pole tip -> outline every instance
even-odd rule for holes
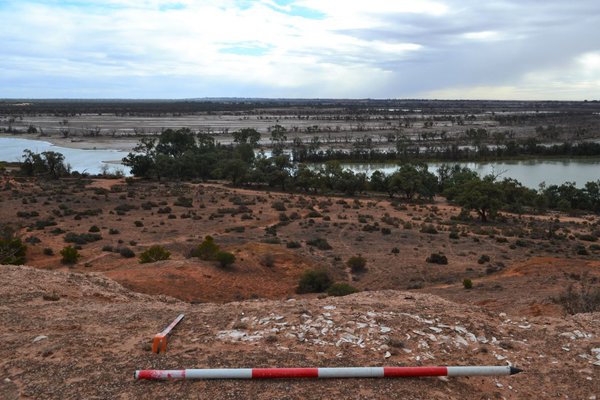
[[[518,368],[512,367],[510,367],[510,375],[519,374],[517,373],[523,372],[523,370]]]

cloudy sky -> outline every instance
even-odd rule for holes
[[[0,0],[0,98],[174,98],[229,97],[515,99],[600,99],[600,0],[213,0],[111,0],[102,1],[64,0]]]

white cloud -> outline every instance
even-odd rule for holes
[[[284,3],[276,0],[120,0],[70,2],[62,7],[60,1],[23,0],[0,5],[0,19],[11,22],[0,30],[0,85],[5,92],[18,96],[20,87],[43,87],[40,97],[53,96],[48,90],[57,81],[63,94],[64,84],[73,78],[93,86],[95,80],[126,82],[132,78],[174,83],[164,97],[177,97],[186,90],[177,86],[186,79],[197,83],[196,87],[212,87],[212,93],[196,93],[197,97],[218,95],[219,84],[229,93],[252,87],[254,96],[263,96],[260,90],[285,96],[358,97],[446,97],[553,98],[557,96],[589,97],[599,86],[600,52],[594,38],[600,35],[600,29],[586,15],[593,15],[597,3],[584,0],[576,7],[566,8],[559,2],[551,2],[543,9],[530,6],[528,1],[507,0],[486,2],[443,0],[380,0],[360,1],[338,0],[299,0]],[[131,89],[122,84],[123,96],[130,95]]]

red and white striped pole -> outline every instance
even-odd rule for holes
[[[334,368],[252,368],[230,369],[194,369],[172,370],[137,370],[134,375],[135,379],[160,380],[185,379],[189,380],[200,379],[271,379],[282,378],[286,379],[299,378],[383,378],[443,376],[487,376],[510,375],[522,372],[520,369],[508,366],[438,366],[436,367],[356,367]]]

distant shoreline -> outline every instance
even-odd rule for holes
[[[130,151],[136,146],[140,138],[136,138],[90,137],[80,137],[66,138],[54,136],[44,136],[24,134],[11,134],[1,133],[0,138],[9,138],[31,140],[44,141],[56,146],[68,148],[87,150],[107,150]]]

